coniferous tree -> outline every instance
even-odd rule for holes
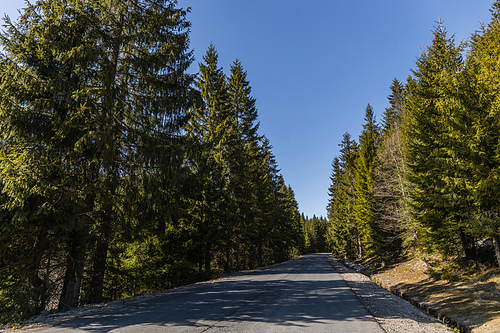
[[[500,1],[495,1],[491,8],[492,18],[490,22],[472,36],[471,50],[467,59],[466,68],[462,77],[463,84],[460,96],[464,107],[460,114],[472,133],[465,138],[467,153],[465,163],[470,166],[468,187],[473,194],[474,200],[478,210],[470,219],[471,225],[475,235],[480,238],[491,237],[495,248],[495,255],[499,266],[500,264],[500,202],[497,195],[500,184],[500,162],[499,158],[500,136],[500,119],[498,113],[499,104],[498,57],[500,53]]]
[[[247,78],[247,74],[239,60],[235,60],[231,66],[230,71],[230,75],[227,80],[228,98],[229,107],[233,116],[237,131],[239,135],[245,143],[253,142],[259,139],[258,131],[259,127],[257,110],[255,105],[256,101],[251,95],[251,88]]]
[[[354,213],[359,232],[361,253],[371,255],[375,253],[379,235],[379,231],[375,222],[373,189],[375,181],[374,176],[374,170],[377,162],[376,153],[379,140],[379,129],[376,123],[372,107],[368,105],[365,111],[365,123],[359,141],[359,155],[355,164],[354,192],[356,197],[356,203],[354,206]]]
[[[171,150],[170,142],[174,142],[187,104],[192,78],[184,73],[191,61],[191,55],[187,50],[188,44],[186,12],[175,7],[175,1],[166,2],[151,0],[140,4],[135,0],[114,4],[98,1],[39,1],[27,7],[18,23],[7,22],[8,29],[1,35],[5,52],[1,80],[1,123],[6,153],[2,158],[2,179],[13,216],[11,223],[26,223],[32,227],[41,225],[42,235],[54,235],[58,241],[49,243],[51,248],[40,249],[40,264],[51,260],[44,254],[57,252],[59,265],[65,265],[65,275],[59,309],[66,309],[81,304],[80,292],[85,270],[85,258],[90,257],[88,301],[99,302],[102,297],[109,248],[116,234],[123,231],[126,211],[122,201],[125,177],[150,166],[156,162],[151,157]],[[17,218],[31,201],[30,215],[37,218]],[[24,168],[31,175],[28,179],[18,172]],[[13,160],[24,167],[12,169]],[[34,188],[34,193],[20,189]],[[156,140],[156,145],[149,145],[152,139]],[[18,89],[22,81],[24,89]]]
[[[278,182],[277,202],[279,209],[278,213],[274,215],[274,220],[271,226],[269,245],[270,247],[272,262],[280,262],[288,260],[298,254],[299,249],[303,246],[300,216],[298,210],[298,205],[293,191],[290,186],[286,186],[282,177],[281,176]]]
[[[7,21],[8,29],[4,32],[2,41],[5,52],[2,64],[1,92],[2,96],[2,109],[1,120],[4,148],[2,159],[2,180],[9,210],[13,212],[11,224],[27,231],[29,242],[23,245],[27,250],[33,244],[40,244],[36,251],[38,258],[34,258],[37,263],[28,274],[38,276],[46,251],[52,252],[46,245],[57,246],[64,252],[65,242],[69,248],[66,267],[67,276],[63,292],[72,304],[77,303],[82,278],[86,238],[89,231],[84,216],[92,210],[93,201],[87,208],[85,202],[92,198],[92,185],[97,178],[91,175],[93,152],[89,149],[82,149],[81,139],[92,126],[87,118],[88,113],[86,88],[89,78],[87,68],[94,68],[97,60],[94,54],[92,42],[82,39],[97,22],[89,14],[85,6],[77,6],[61,1],[52,3],[42,2],[27,7],[18,23]],[[54,240],[40,238],[51,234],[55,236]],[[43,308],[44,299],[36,307]],[[39,281],[27,283],[39,285]]]
[[[278,166],[269,140],[264,137],[261,143],[256,160],[256,174],[259,180],[256,186],[254,212],[253,219],[249,220],[246,229],[248,237],[249,258],[250,266],[254,267],[263,265],[268,249],[270,238],[270,233],[276,218],[275,213],[280,211],[282,207],[279,203],[279,184],[284,182],[279,172]]]
[[[326,239],[328,244],[332,249],[335,254],[341,257],[353,258],[360,254],[359,240],[360,238],[354,214],[354,207],[356,200],[354,185],[355,169],[355,162],[358,156],[358,145],[351,137],[349,133],[345,133],[342,142],[338,145],[341,147],[340,152],[340,156],[333,161],[332,166],[332,183],[329,190],[329,203],[327,207],[329,223],[326,234]]]
[[[400,253],[403,241],[411,245],[414,233],[411,228],[408,212],[408,197],[409,185],[406,179],[406,171],[401,124],[404,107],[404,89],[398,80],[394,78],[391,88],[391,94],[388,96],[390,107],[386,108],[384,115],[383,131],[380,144],[377,150],[377,165],[374,172],[375,176],[374,192],[374,208],[376,223],[381,234],[379,255],[392,257]]]
[[[226,260],[225,271],[239,267],[239,247],[245,237],[241,232],[254,217],[254,213],[251,208],[255,206],[255,186],[258,181],[255,177],[257,166],[253,160],[258,157],[258,146],[260,138],[257,133],[259,125],[257,121],[257,110],[255,104],[255,100],[251,95],[251,88],[241,62],[237,60],[231,65],[230,74],[227,80],[228,106],[231,119],[231,137],[228,149],[227,159],[229,171],[229,176],[226,191],[229,203],[227,214],[227,225],[223,228],[226,234],[223,238]]]
[[[177,2],[158,0],[112,2],[100,0],[78,1],[59,0],[51,1],[40,0],[26,9],[18,23],[7,22],[7,30],[1,35],[3,48],[0,79],[0,166],[2,210],[0,216],[0,321],[24,318],[43,310],[48,302],[58,298],[60,310],[140,293],[145,290],[160,290],[209,276],[215,271],[250,268],[289,259],[303,246],[297,203],[292,190],[280,174],[269,141],[258,134],[257,112],[246,73],[238,60],[233,63],[229,79],[218,66],[216,49],[211,45],[206,55],[193,89],[194,76],[185,74],[193,59],[188,47],[189,24],[186,20],[187,11],[176,8]],[[319,219],[314,232],[322,234],[323,221]]]
[[[342,196],[343,193],[341,187],[344,171],[341,165],[339,158],[335,157],[332,163],[332,167],[331,184],[329,188],[329,202],[327,206],[327,210],[329,222],[329,228],[327,229],[326,238],[327,244],[334,254],[342,258],[350,257],[351,253],[348,253],[348,240],[350,239],[349,230],[347,223],[342,223],[344,222],[343,218],[346,214],[345,210],[342,209],[344,204]]]
[[[420,228],[420,240],[428,251],[437,250],[447,255],[462,249],[468,257],[473,257],[473,241],[466,221],[472,207],[471,196],[466,184],[469,171],[464,161],[464,140],[467,136],[458,127],[463,127],[458,120],[461,106],[457,97],[459,75],[463,69],[462,48],[455,46],[453,38],[448,38],[446,30],[440,22],[434,33],[434,38],[432,43],[417,61],[417,67],[407,85],[408,91],[405,119],[406,152],[408,164],[408,179],[413,185],[410,195],[411,199],[412,217]]]
[[[399,126],[403,112],[404,106],[404,87],[398,79],[394,78],[390,88],[392,93],[388,97],[390,107],[386,108],[383,117],[383,133],[384,135],[391,130]]]
[[[203,58],[205,62],[199,64],[200,73],[195,83],[200,93],[201,103],[194,111],[188,129],[192,138],[199,148],[193,163],[196,167],[195,171],[199,184],[198,198],[195,198],[197,227],[197,242],[200,254],[199,263],[200,272],[203,267],[206,275],[210,275],[214,245],[219,242],[221,234],[225,207],[223,197],[228,175],[228,170],[225,160],[230,140],[232,121],[228,104],[228,93],[226,83],[226,77],[222,69],[218,67],[218,55],[212,43]]]

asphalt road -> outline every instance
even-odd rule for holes
[[[378,324],[327,260],[325,254],[312,254],[281,264],[208,283],[204,283],[138,302],[132,302],[108,311],[91,314],[84,317],[62,322],[53,326],[37,329],[30,332],[162,332],[334,332],[384,332]]]

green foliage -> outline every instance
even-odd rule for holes
[[[390,88],[391,88],[391,93],[388,97],[390,107],[386,108],[383,117],[383,135],[386,135],[392,131],[396,128],[400,126],[404,109],[405,99],[405,88],[400,81],[394,78]]]
[[[211,275],[213,271],[228,271],[259,266],[289,259],[297,250],[301,243],[297,207],[292,190],[286,187],[278,169],[268,140],[258,135],[257,111],[255,107],[255,100],[251,95],[251,88],[241,63],[237,60],[231,65],[229,78],[225,76],[222,69],[218,67],[218,55],[213,45],[211,45],[199,66],[200,72],[196,85],[200,92],[201,101],[194,110],[187,129],[192,140],[198,144],[199,153],[190,160],[191,170],[197,183],[197,196],[193,197],[194,207],[194,221],[193,228],[197,234],[195,245],[201,255],[198,259],[199,274]]]
[[[498,73],[498,66],[500,51],[500,4],[497,0],[492,7],[492,20],[488,25],[484,25],[481,31],[475,33],[472,37],[471,49],[463,72],[460,99],[464,107],[461,117],[470,124],[467,149],[469,153],[465,155],[464,161],[470,166],[470,179],[466,184],[473,197],[477,210],[468,222],[475,235],[482,238],[491,237],[495,246],[495,252],[498,264],[500,265],[500,247],[499,243],[500,229],[498,190],[499,186],[500,154],[500,120],[499,115],[500,97]]]
[[[415,233],[411,226],[408,209],[410,185],[406,179],[407,174],[402,127],[402,120],[405,102],[404,89],[398,80],[394,78],[391,88],[391,93],[388,97],[390,106],[385,111],[383,115],[384,121],[383,131],[377,153],[377,164],[374,171],[374,181],[373,193],[375,221],[379,234],[376,255],[383,260],[394,258],[401,254],[403,245],[412,247]]]
[[[465,63],[463,59],[465,44],[455,45],[454,37],[449,37],[441,22],[435,30],[432,42],[417,59],[416,66],[404,87],[397,80],[393,81],[380,138],[371,111],[368,107],[354,165],[346,163],[345,152],[334,160],[330,187],[328,243],[337,255],[343,257],[375,257],[381,260],[389,260],[419,248],[428,253],[437,252],[457,263],[468,263],[480,260],[476,250],[476,240],[491,238],[500,265],[500,229],[498,189],[500,185],[499,166],[500,136],[498,63],[500,48],[499,2],[494,2],[492,12],[492,21],[472,36]],[[343,149],[349,145],[344,137]]]
[[[360,248],[360,253],[368,255],[373,255],[376,250],[375,247],[378,242],[379,231],[375,222],[374,207],[373,189],[375,181],[374,174],[374,170],[377,163],[376,156],[379,140],[379,129],[376,123],[372,107],[368,105],[365,111],[365,122],[359,141],[359,154],[355,162],[354,176],[354,194],[356,197],[354,208],[354,216],[356,221],[360,242],[358,245]]]
[[[233,63],[229,79],[218,66],[215,48],[210,48],[193,89],[194,76],[185,73],[193,59],[188,47],[190,23],[186,19],[187,11],[176,8],[176,1],[149,0],[141,3],[135,0],[117,3],[99,0],[83,1],[37,1],[27,8],[18,22],[9,22],[1,37],[4,53],[1,64],[0,95],[2,218],[0,228],[1,275],[4,281],[0,288],[2,310],[9,315],[1,320],[18,320],[40,311],[59,298],[59,309],[162,289],[198,280],[225,270],[241,269],[285,260],[296,254],[302,242],[297,206],[292,189],[285,186],[267,140],[258,135],[257,113],[246,73],[238,60]]]
[[[410,79],[408,86],[406,125],[407,152],[409,172],[407,177],[414,186],[410,193],[412,200],[412,216],[420,226],[420,239],[423,245],[430,250],[437,250],[450,255],[462,247],[466,252],[470,244],[470,233],[466,226],[466,220],[472,206],[472,199],[467,179],[470,175],[470,165],[466,163],[470,133],[467,126],[469,122],[463,117],[467,112],[461,104],[457,94],[461,72],[463,69],[462,48],[454,45],[453,38],[449,39],[443,26],[439,25],[434,34],[433,42],[417,61],[417,68],[413,73],[414,77]]]
[[[305,240],[304,247],[304,253],[310,253],[325,252],[329,250],[327,243],[327,238],[328,222],[326,218],[320,217],[319,218],[314,215],[311,219],[307,217],[301,216],[301,222]]]
[[[293,192],[280,175],[269,141],[258,133],[257,111],[245,70],[238,60],[232,64],[228,78],[218,66],[218,56],[213,45],[208,50],[197,76],[185,73],[194,59],[188,48],[190,23],[185,19],[188,11],[176,8],[177,2],[157,0],[116,2],[103,1],[43,0],[27,7],[18,22],[6,21],[6,29],[1,36],[4,53],[1,60],[0,93],[0,178],[1,182],[0,239],[0,298],[1,322],[22,320],[47,308],[59,299],[59,309],[64,310],[85,303],[94,303],[155,291],[201,280],[221,272],[255,267],[289,259],[303,246],[300,220]]]
[[[332,165],[331,185],[329,189],[329,193],[330,199],[327,207],[329,224],[326,233],[326,242],[333,253],[342,258],[353,258],[360,254],[360,236],[354,213],[354,207],[356,202],[356,198],[354,190],[355,165],[359,152],[359,148],[356,142],[352,140],[349,133],[345,133],[341,145],[340,156],[334,158]]]
[[[376,152],[380,134],[372,109],[369,104],[365,111],[365,119],[359,145],[353,140],[349,134],[345,133],[341,144],[340,157],[334,159],[332,166],[331,184],[329,190],[330,199],[327,207],[329,223],[327,234],[327,242],[337,256],[344,258],[359,258],[366,254],[373,255],[378,239],[378,230],[375,219],[373,191],[374,183],[374,171],[376,164]]]

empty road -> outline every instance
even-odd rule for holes
[[[161,296],[148,298],[139,302],[130,302],[113,309],[109,309],[47,327],[29,331],[32,332],[170,332],[288,332],[384,332],[378,324],[327,260],[325,254],[312,254],[281,264],[251,272],[245,272],[240,275],[179,289]]]

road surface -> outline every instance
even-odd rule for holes
[[[179,289],[161,296],[148,298],[139,302],[130,302],[116,308],[92,314],[46,327],[29,331],[38,333],[53,332],[61,333],[68,332],[238,332],[384,332],[378,324],[327,260],[325,254],[312,254],[285,263],[223,279]]]

